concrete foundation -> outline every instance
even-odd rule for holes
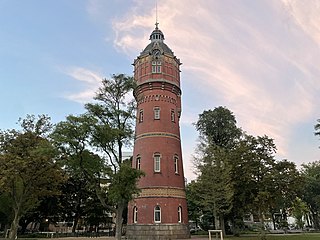
[[[133,240],[161,240],[182,239],[186,239],[190,238],[190,234],[188,226],[184,224],[151,224],[145,225],[137,224],[133,224],[131,225],[127,225],[126,234],[126,239]]]

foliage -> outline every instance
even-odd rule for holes
[[[228,149],[232,147],[236,139],[240,137],[241,133],[241,129],[236,126],[236,121],[235,117],[232,112],[228,109],[220,106],[212,110],[208,110],[199,115],[199,119],[195,125],[201,136],[205,138],[204,141],[211,145],[218,146],[225,149]]]
[[[48,117],[43,115],[37,117],[28,115],[25,119],[20,119],[20,124],[23,129],[19,131],[13,130],[2,131],[0,134],[0,184],[2,191],[8,194],[11,200],[14,215],[11,227],[10,239],[15,239],[17,233],[17,229],[20,218],[28,211],[37,206],[41,197],[58,194],[57,188],[64,179],[62,172],[56,161],[56,151],[47,137],[51,127]]]
[[[314,126],[315,132],[314,134],[317,136],[320,136],[320,119],[318,119],[317,122],[318,123]]]
[[[199,174],[197,182],[192,184],[197,186],[197,195],[195,195],[196,201],[205,209],[213,211],[217,228],[217,218],[219,218],[222,230],[223,228],[223,219],[228,218],[232,223],[233,233],[237,234],[238,230],[243,224],[243,218],[245,214],[251,213],[258,216],[263,226],[264,216],[280,211],[284,213],[284,220],[286,221],[286,213],[299,193],[301,185],[303,182],[295,164],[286,160],[280,161],[276,161],[274,155],[276,151],[276,147],[272,139],[267,136],[252,136],[245,133],[240,128],[236,126],[236,119],[231,111],[223,107],[219,107],[212,110],[205,111],[199,115],[199,120],[195,125],[200,135],[200,142],[197,149],[197,155],[195,159],[195,166]],[[196,202],[193,197],[192,201]]]
[[[311,213],[311,217],[315,228],[320,230],[320,218],[319,220],[320,205],[320,161],[316,161],[311,163],[305,164],[302,165],[302,175],[304,178],[305,182],[301,196],[301,199],[307,204],[309,209]]]
[[[132,92],[134,85],[133,78],[121,74],[117,75],[113,75],[111,79],[103,79],[102,85],[99,89],[95,98],[96,102],[84,105],[88,112],[79,116],[68,116],[66,120],[58,124],[52,136],[61,150],[61,157],[65,159],[66,169],[74,176],[79,176],[82,174],[88,180],[95,191],[103,207],[117,214],[117,229],[116,238],[121,239],[122,219],[122,214],[133,194],[137,193],[136,182],[142,176],[142,172],[131,168],[128,163],[125,163],[122,155],[123,147],[129,147],[133,137],[133,125],[135,117],[134,113],[135,109],[134,100],[127,101],[127,95]]]

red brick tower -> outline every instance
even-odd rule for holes
[[[138,183],[141,193],[128,205],[128,218],[127,235],[128,239],[164,239],[189,238],[187,207],[185,193],[185,183],[183,169],[179,123],[181,111],[180,66],[180,61],[164,42],[164,35],[156,22],[156,27],[150,36],[151,42],[134,61],[134,75],[137,85],[134,95],[137,102],[137,115],[136,128],[132,167],[140,169],[146,174]]]

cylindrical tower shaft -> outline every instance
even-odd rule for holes
[[[185,193],[185,188],[179,123],[181,112],[180,65],[180,60],[175,57],[171,49],[163,42],[164,36],[157,26],[150,36],[151,42],[134,62],[134,75],[137,85],[134,95],[137,102],[137,118],[132,167],[142,170],[146,174],[138,183],[141,193],[129,204],[128,211],[127,238],[132,239],[164,239],[189,238],[187,207]]]

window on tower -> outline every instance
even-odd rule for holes
[[[152,73],[161,73],[161,61],[152,61]]]
[[[161,221],[161,209],[159,205],[157,205],[154,209],[154,222],[156,223],[160,223]]]
[[[141,166],[141,158],[139,154],[136,159],[136,169],[140,170]]]
[[[181,223],[182,221],[182,208],[180,205],[178,208],[178,223]]]
[[[155,120],[159,120],[160,118],[160,107],[155,107],[154,110],[154,118]]]
[[[161,157],[160,153],[155,153],[153,157],[154,159],[154,172],[160,172],[161,170],[161,164],[160,166]]]
[[[137,219],[138,211],[136,205],[133,209],[133,223],[137,223]]]
[[[178,174],[179,173],[178,164],[178,160],[179,160],[177,155],[175,155],[174,158],[174,166],[175,174]]]
[[[175,122],[175,113],[174,109],[171,109],[171,121],[174,122]]]
[[[139,112],[139,123],[143,122],[143,120],[144,114],[142,108]]]

